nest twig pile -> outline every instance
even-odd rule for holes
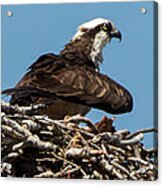
[[[113,125],[114,117],[112,119],[105,117],[99,122],[95,124],[88,119],[79,115],[70,117],[66,116],[64,120],[53,120],[47,117],[48,116],[37,115],[36,112],[41,106],[25,107],[12,106],[8,103],[2,101],[1,104],[1,156],[1,176],[22,177],[33,177],[40,178],[44,177],[49,178],[67,178],[90,179],[136,180],[153,180],[157,179],[157,156],[156,149],[146,149],[141,142],[146,132],[158,132],[154,129],[144,129],[131,134],[127,129],[116,131]],[[84,122],[86,126],[79,125]]]

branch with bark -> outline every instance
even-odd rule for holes
[[[113,124],[115,118],[107,118],[105,115],[100,122],[94,124],[92,121],[85,117],[78,115],[71,117],[67,116],[62,120],[55,120],[43,115],[37,115],[37,110],[42,108],[42,105],[40,105],[25,107],[14,106],[2,101],[1,104],[1,175],[5,177],[24,177],[47,178],[62,178],[93,179],[127,180],[153,180],[157,179],[158,170],[157,169],[157,148],[150,149],[146,149],[142,142],[145,133],[152,132],[157,133],[157,129],[142,129],[131,134],[127,129],[123,130],[116,130]]]

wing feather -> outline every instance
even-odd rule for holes
[[[27,97],[34,96],[34,91],[36,96],[44,96],[57,97],[70,102],[82,104],[90,107],[94,107],[103,110],[107,112],[116,114],[128,112],[132,110],[133,104],[133,100],[131,94],[123,87],[110,78],[96,71],[92,68],[75,64],[76,65],[62,64],[64,63],[60,58],[60,63],[58,62],[54,63],[54,60],[56,57],[50,55],[39,59],[38,63],[41,63],[42,59],[44,62],[42,66],[36,63],[32,66],[31,70],[26,74],[18,84],[15,89],[11,90],[9,94],[15,92],[11,99],[14,104],[19,100],[19,102]],[[49,57],[51,59],[45,59]],[[26,92],[26,94],[23,93]]]

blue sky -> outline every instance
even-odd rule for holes
[[[154,113],[153,91],[154,85],[153,76],[154,78],[153,67],[154,63],[153,58],[154,47],[153,34],[153,2],[132,2],[128,3],[116,2],[113,3],[102,3],[64,4],[30,5],[14,5],[2,6],[2,89],[4,89],[15,86],[16,84],[25,73],[27,68],[42,54],[51,52],[58,53],[71,38],[75,34],[77,26],[85,22],[94,18],[101,17],[109,19],[113,21],[115,25],[121,32],[123,36],[121,44],[114,39],[103,51],[104,57],[104,61],[100,68],[102,73],[106,74],[111,77],[122,85],[129,89],[133,96],[134,100],[134,108],[132,112],[127,114],[118,115],[115,124],[118,129],[122,129],[126,128],[133,131],[154,126]],[[113,116],[101,111],[93,109],[87,116],[94,121],[99,121],[103,115],[107,115],[109,118]],[[152,135],[146,135],[145,144],[150,148],[153,144]],[[7,18],[6,13],[9,10],[13,12],[13,16]],[[139,11],[143,7],[147,9],[147,13],[143,14]]]

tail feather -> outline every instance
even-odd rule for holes
[[[51,97],[52,95],[50,93],[43,91],[37,89],[32,87],[21,87],[17,88],[12,88],[1,91],[3,92],[1,93],[9,96],[11,96],[10,103],[14,105],[15,104],[22,105],[26,106],[31,104],[34,101],[31,101],[39,97]]]
[[[16,88],[12,88],[8,89],[2,90],[1,94],[12,95],[15,93],[16,93]]]

